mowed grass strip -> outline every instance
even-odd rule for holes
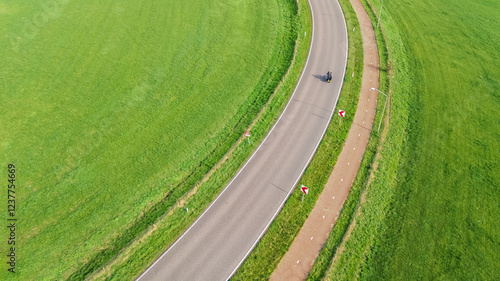
[[[394,68],[394,75],[391,85],[391,121],[387,138],[380,154],[381,158],[373,183],[369,186],[366,202],[362,206],[353,231],[342,255],[337,258],[328,276],[330,280],[374,279],[417,280],[495,280],[500,278],[500,226],[497,221],[500,211],[498,160],[500,156],[498,111],[500,86],[499,25],[500,7],[498,2],[460,0],[453,3],[438,0],[422,3],[406,1],[385,2],[381,21],[384,28]],[[377,1],[371,1],[376,12],[380,8]]]
[[[13,162],[17,168],[17,215],[23,224],[17,231],[16,251],[18,272],[15,276],[0,272],[1,279],[14,278],[35,280],[68,278],[74,272],[86,276],[105,262],[172,204],[213,166],[234,142],[267,100],[286,70],[290,60],[282,51],[277,2],[239,1],[221,1],[214,3],[203,1],[128,1],[112,2],[59,0],[46,4],[33,1],[0,4],[5,31],[0,34],[0,68],[2,105],[0,146],[2,167]],[[90,261],[97,261],[90,267],[85,266]]]

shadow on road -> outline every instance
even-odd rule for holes
[[[323,82],[326,82],[326,75],[313,75],[313,76]]]

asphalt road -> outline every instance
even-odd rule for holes
[[[347,32],[344,17],[338,2],[334,0],[309,0],[313,13],[313,39],[307,64],[296,89],[282,115],[263,142],[231,182],[191,227],[150,267],[137,279],[142,281],[151,280],[190,280],[225,280],[231,277],[262,236],[280,210],[301,176],[316,150],[334,112],[344,77],[347,59]],[[327,70],[334,72],[331,83],[324,82]]]

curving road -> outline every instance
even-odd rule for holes
[[[136,280],[158,280],[225,280],[231,277],[262,236],[280,210],[300,178],[318,146],[334,112],[344,77],[347,60],[347,32],[344,17],[337,0],[309,0],[313,16],[313,26],[312,43],[307,63],[297,86],[287,106],[275,125],[259,147],[229,184],[200,217],[166,252]],[[333,71],[333,81],[329,84],[323,80],[327,70]]]

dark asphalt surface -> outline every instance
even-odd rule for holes
[[[311,159],[327,127],[335,108],[345,72],[347,57],[347,32],[343,14],[336,0],[309,0],[313,13],[313,40],[307,64],[298,85],[286,108],[278,121],[260,146],[233,180],[190,228],[150,267],[136,280],[165,280],[188,281],[226,280],[234,273],[262,236],[283,205]],[[333,79],[330,84],[325,82],[326,73],[329,69],[333,72]]]

